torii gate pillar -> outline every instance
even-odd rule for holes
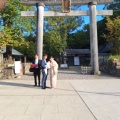
[[[100,73],[99,68],[98,53],[98,46],[97,31],[97,25],[96,18],[97,12],[96,8],[97,2],[92,2],[88,3],[90,14],[90,42],[91,56],[91,64],[93,68],[93,73],[97,75],[101,74]]]
[[[37,3],[36,5],[37,9],[37,36],[36,47],[36,51],[40,60],[42,59],[43,53],[43,32],[44,18],[44,7],[45,5],[41,3],[42,4]]]

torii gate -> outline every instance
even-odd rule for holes
[[[32,5],[30,6],[36,5],[37,7],[37,12],[33,11],[21,11],[21,16],[37,16],[37,52],[40,60],[41,58],[42,60],[43,48],[43,33],[44,15],[45,17],[56,16],[90,16],[90,40],[91,58],[91,63],[93,71],[93,73],[99,75],[100,73],[99,69],[98,52],[98,48],[97,31],[97,27],[96,16],[103,15],[113,15],[113,10],[103,10],[97,11],[96,9],[96,5],[99,4],[108,4],[113,2],[113,0],[21,0],[21,3],[25,5]],[[70,5],[87,5],[87,3],[89,7],[89,11],[70,11]],[[48,6],[58,6],[62,5],[63,9],[63,12],[45,11],[44,10],[45,5]]]

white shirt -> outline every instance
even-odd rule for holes
[[[35,59],[35,64],[38,64],[38,59]]]
[[[39,65],[38,64],[38,59],[35,59],[35,64]],[[36,68],[38,68],[37,66]]]
[[[50,67],[50,62],[47,62],[45,66],[46,68],[44,70],[47,75],[47,69],[51,68]]]

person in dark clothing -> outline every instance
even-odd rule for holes
[[[33,86],[37,86],[37,76],[38,78],[38,85],[40,88],[40,67],[41,61],[42,60],[38,59],[38,54],[35,54],[34,58],[35,58],[32,63],[34,66],[34,70],[33,75],[34,73],[34,79],[35,85]]]

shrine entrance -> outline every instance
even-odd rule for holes
[[[98,75],[100,74],[99,68],[98,53],[98,48],[97,31],[97,27],[96,16],[103,15],[101,16],[108,15],[112,15],[113,13],[113,11],[111,10],[103,10],[97,11],[96,8],[97,4],[108,4],[113,2],[113,0],[21,0],[21,3],[25,5],[34,6],[35,4],[37,8],[37,12],[35,11],[21,11],[21,16],[36,16],[37,18],[37,52],[40,60],[41,58],[42,60],[43,52],[43,46],[42,48],[43,42],[43,31],[44,19],[44,15],[45,17],[62,16],[89,16],[90,18],[90,43],[91,59],[91,63],[93,74]],[[70,8],[71,5],[88,5],[89,9],[88,11],[71,11]],[[46,6],[62,6],[62,12],[46,11],[44,11],[44,7]]]

